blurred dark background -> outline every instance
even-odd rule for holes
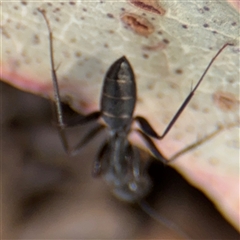
[[[174,232],[155,221],[149,216],[137,205],[131,205],[124,203],[113,197],[105,183],[100,179],[91,178],[91,170],[92,164],[102,140],[102,134],[85,147],[81,151],[76,157],[68,157],[63,149],[56,129],[52,123],[54,118],[50,101],[18,90],[0,82],[1,92],[1,168],[2,218],[2,233],[3,239],[89,239],[93,238],[116,239],[184,239],[178,233]],[[154,183],[153,192],[145,199],[157,213],[167,218],[176,224],[193,239],[239,239],[239,234],[219,213],[211,202],[199,191],[190,185],[172,168],[163,166],[149,157],[150,164],[149,171]],[[91,125],[73,129],[80,137]],[[71,117],[74,113],[65,106],[66,113]]]

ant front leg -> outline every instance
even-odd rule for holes
[[[38,9],[38,10],[42,15],[44,18],[48,28],[49,36],[50,59],[51,65],[52,80],[54,93],[54,99],[55,107],[57,115],[58,129],[62,143],[66,152],[70,155],[74,155],[81,147],[87,143],[104,128],[103,126],[97,127],[96,127],[89,132],[76,146],[72,148],[70,147],[66,136],[65,129],[67,128],[76,126],[82,124],[86,124],[92,121],[96,120],[101,116],[101,112],[97,111],[83,117],[79,116],[72,120],[64,121],[63,116],[63,112],[61,104],[60,92],[57,79],[56,70],[54,62],[53,43],[53,38],[52,33],[49,22],[47,18],[44,10]]]
[[[222,47],[211,60],[204,72],[191,92],[189,94],[180,107],[164,131],[162,135],[158,135],[157,133],[146,119],[140,116],[136,116],[134,120],[138,122],[142,131],[138,130],[138,131],[142,136],[146,142],[149,147],[150,150],[153,154],[155,156],[161,161],[164,163],[168,162],[158,150],[150,138],[151,137],[160,140],[164,138],[170,130],[175,123],[192,98],[195,92],[201,83],[204,78],[204,77],[213,63],[218,56],[223,50],[223,49],[232,44],[226,43],[228,44],[223,45]]]

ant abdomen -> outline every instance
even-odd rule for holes
[[[120,129],[127,125],[128,130],[132,121],[132,117],[135,106],[136,100],[136,87],[134,75],[132,68],[127,58],[123,56],[114,62],[109,68],[105,76],[103,83],[102,92],[101,103],[100,107],[102,112],[102,117],[111,130],[115,130]]]

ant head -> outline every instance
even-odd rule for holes
[[[112,193],[119,199],[128,202],[135,202],[141,199],[147,195],[151,188],[151,184],[150,178],[146,175],[139,178],[135,178],[128,182],[124,182],[122,185],[116,186],[112,189]]]
[[[124,134],[118,132],[111,136],[109,141],[104,144],[99,154],[97,164],[94,165],[93,169],[93,173],[97,173],[97,176],[101,175],[105,182],[109,185],[111,189],[113,194],[118,198],[124,201],[129,202],[134,202],[146,196],[151,189],[151,181],[147,171],[146,165],[148,164],[148,161],[144,161],[141,157],[141,151],[135,146],[129,143]]]

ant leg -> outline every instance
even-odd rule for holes
[[[58,124],[60,128],[64,128],[65,125],[63,121],[63,116],[61,102],[60,96],[58,83],[57,78],[56,71],[54,63],[53,44],[53,38],[52,33],[49,22],[46,16],[45,11],[46,10],[39,9],[38,10],[42,15],[47,25],[49,34],[49,40],[50,58],[51,66],[52,80],[54,92],[54,98],[55,106],[57,114]]]
[[[74,127],[78,125],[86,124],[96,120],[100,118],[101,114],[100,110],[95,112],[91,113],[85,116],[80,116],[80,115],[73,118],[75,119],[69,119],[66,121],[64,121],[64,123],[63,127],[66,128]]]
[[[224,50],[223,49],[232,44],[227,43],[222,46],[222,47],[216,54],[212,59],[208,65],[204,72],[191,92],[189,94],[180,107],[164,131],[162,135],[158,135],[148,121],[144,118],[140,116],[135,117],[134,121],[135,119],[140,124],[140,128],[147,134],[152,137],[158,139],[163,139],[167,134],[174,124],[181,114],[192,98],[195,92],[201,83],[212,64],[220,53]]]
[[[128,147],[127,145],[126,150],[124,154],[128,164],[128,167],[130,171],[133,175],[135,179],[139,179],[141,177],[142,173],[140,156],[139,149],[135,146],[128,142]]]
[[[102,161],[105,159],[103,159],[105,155],[109,149],[109,144],[107,140],[101,147],[99,152],[98,155],[98,156],[95,160],[93,164],[92,171],[92,175],[93,177],[97,177],[101,175],[103,169],[102,168]]]
[[[209,140],[213,138],[222,131],[226,129],[227,129],[238,126],[240,124],[236,123],[232,123],[225,126],[218,126],[218,128],[216,130],[202,138],[191,144],[179,151],[170,158],[168,159],[165,157],[163,155],[157,148],[149,136],[140,130],[137,130],[141,135],[144,139],[150,151],[156,159],[167,165],[167,164],[171,164],[174,161],[180,156],[191,150],[192,150],[203,144]]]
[[[225,126],[218,126],[216,130],[202,138],[191,144],[174,154],[172,157],[168,159],[168,163],[173,162],[175,160],[180,156],[191,150],[192,150],[203,144],[209,140],[213,138],[222,131],[229,128],[238,126],[238,124],[234,123],[233,123],[223,127]]]
[[[83,124],[88,123],[94,120],[97,120],[96,116],[97,116],[99,112],[94,112],[84,117],[80,116],[68,122],[69,123],[62,122],[62,124],[59,124],[59,115],[58,118],[58,124],[57,126],[61,141],[65,151],[68,155],[72,156],[76,154],[77,154],[81,147],[82,147],[90,141],[96,135],[104,128],[103,126],[99,127],[99,126],[93,129],[74,147],[70,147],[65,130],[66,130],[66,128],[77,126],[79,124]]]
[[[128,151],[128,156],[131,162],[131,167],[133,175],[135,179],[140,179],[140,178],[143,173],[142,174],[141,163],[140,154],[138,148],[133,146],[130,143]]]
[[[166,160],[166,159],[163,155],[157,148],[149,136],[145,133],[140,130],[137,129],[136,131],[138,131],[145,141],[148,147],[148,148],[154,157],[159,160],[164,164],[168,164],[168,160]]]
[[[141,200],[137,202],[140,207],[143,211],[157,222],[169,229],[179,234],[179,236],[183,237],[185,240],[189,240],[194,239],[191,237],[180,228],[180,227],[170,220],[161,215],[157,214],[157,212],[152,208],[150,206],[146,201],[142,199],[143,200]]]
[[[84,139],[81,139],[77,145],[72,148],[70,148],[66,149],[67,153],[72,156],[77,154],[83,146],[90,142],[91,140],[105,128],[106,127],[101,125],[99,126],[98,126],[90,130],[83,138]]]
[[[97,132],[94,135],[92,130],[89,134],[89,135],[84,138],[84,141],[82,141],[78,144],[72,150],[70,147],[66,136],[65,129],[68,127],[72,127],[81,124],[89,123],[90,122],[96,120],[101,116],[101,112],[94,112],[84,117],[80,116],[76,118],[73,120],[66,122],[64,122],[63,115],[63,110],[62,110],[60,94],[58,83],[54,61],[53,44],[53,37],[49,22],[47,18],[44,10],[40,9],[37,10],[42,14],[42,15],[47,25],[49,34],[49,38],[50,60],[51,64],[52,80],[54,92],[54,99],[55,107],[57,115],[57,122],[59,134],[63,145],[66,152],[71,155],[75,154],[80,148],[80,147],[86,143],[102,129],[93,129]]]

